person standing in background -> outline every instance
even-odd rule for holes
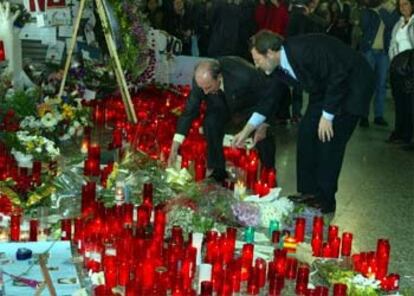
[[[375,73],[376,79],[376,85],[374,103],[374,124],[387,127],[388,123],[384,118],[384,109],[386,93],[387,76],[389,65],[388,51],[391,38],[391,32],[394,25],[398,19],[398,15],[395,9],[388,3],[381,3],[376,0],[366,0],[366,7],[362,10],[361,19],[362,38],[360,44],[360,49],[371,66]],[[369,109],[368,113],[364,115],[360,122],[360,126],[365,127],[369,127]]]
[[[410,74],[414,77],[413,69],[409,70],[410,66],[410,60],[414,54],[409,52],[414,50],[414,0],[397,0],[397,9],[401,16],[400,20],[396,24],[393,29],[389,52],[390,62],[391,60],[390,73],[391,87],[395,105],[395,127],[388,140],[391,143],[403,143],[408,144],[412,141],[413,135],[413,101],[412,94],[406,84]]]

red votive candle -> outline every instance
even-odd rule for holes
[[[330,243],[331,247],[331,257],[333,258],[337,258],[339,257],[340,249],[341,239],[339,237],[334,237]]]
[[[305,218],[300,217],[296,219],[295,234],[295,238],[298,243],[299,243],[304,241],[305,233],[305,228],[306,222]]]
[[[339,283],[335,283],[333,287],[333,296],[347,296],[347,288],[346,284]]]
[[[309,280],[309,267],[305,265],[301,265],[298,269],[297,273],[296,284],[296,294],[303,295],[304,295],[307,289],[308,284]]]
[[[313,253],[313,256],[317,257],[321,257],[322,255],[322,249],[323,243],[320,237],[318,236],[314,236],[311,242],[312,249]]]
[[[195,168],[195,180],[196,182],[200,181],[204,179],[206,174],[206,169],[204,164],[202,163],[196,163]]]
[[[330,243],[334,238],[338,236],[338,226],[336,225],[329,225],[328,232],[328,242]]]
[[[344,256],[350,256],[351,254],[352,246],[353,234],[349,232],[344,232],[342,236],[342,242],[341,255]]]
[[[254,245],[252,244],[244,244],[242,249],[241,260],[242,261],[241,266],[241,280],[244,281],[248,279],[249,278],[250,270],[252,266],[253,259]]]
[[[322,256],[325,258],[330,258],[332,255],[332,249],[329,243],[323,243],[322,252]]]
[[[297,269],[298,263],[297,259],[289,257],[286,262],[286,278],[291,279],[295,279],[297,274]]]
[[[62,219],[61,222],[61,240],[71,240],[72,236],[72,220],[70,219]]]
[[[287,257],[287,250],[285,249],[276,249],[275,251],[274,249],[274,253],[275,271],[277,273],[275,274],[284,276],[286,271]]]
[[[32,241],[37,241],[38,231],[39,221],[36,219],[31,219],[30,221],[30,225],[29,240]]]
[[[122,147],[122,129],[117,128],[113,130],[112,137],[112,148],[118,148]]]
[[[143,187],[143,203],[144,205],[152,208],[153,206],[153,184],[151,183],[145,183]]]
[[[20,229],[21,215],[16,213],[14,213],[11,215],[10,226],[10,240],[13,241],[19,241],[20,239]]]
[[[90,144],[88,148],[88,159],[91,159],[100,160],[100,156],[101,152],[100,146],[97,144]]]
[[[266,265],[267,265],[265,260],[261,258],[256,258],[255,262],[255,266],[256,278],[257,278],[256,282],[259,286],[259,288],[261,288],[265,285],[266,281]]]
[[[95,159],[86,159],[84,163],[84,175],[87,176],[99,176],[100,172],[100,164],[99,160]]]
[[[322,216],[315,216],[313,222],[313,228],[312,237],[319,236],[322,241],[323,239],[323,235],[324,221]]]

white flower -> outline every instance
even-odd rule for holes
[[[71,137],[72,136],[75,134],[76,130],[76,128],[72,126],[68,129],[68,133]]]
[[[72,125],[74,128],[78,128],[82,125],[78,122],[80,121],[74,121]]]
[[[28,128],[34,128],[36,123],[36,120],[34,116],[26,116],[20,123],[20,127],[23,129],[30,127]]]
[[[33,155],[27,154],[21,153],[23,152],[18,151],[13,148],[11,152],[15,158],[17,162],[18,162],[20,167],[27,167],[31,168],[32,167],[33,159]]]
[[[41,119],[41,121],[44,127],[49,128],[51,128],[57,125],[58,121],[56,117],[50,112],[47,112]]]
[[[58,139],[61,141],[66,141],[70,139],[71,138],[69,134],[65,134]]]
[[[35,152],[40,153],[42,152],[42,148],[38,146],[38,147],[35,148]]]

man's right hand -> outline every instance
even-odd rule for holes
[[[265,123],[264,123],[257,127],[257,128],[255,132],[253,140],[253,144],[254,146],[259,142],[266,138],[267,130],[267,129],[269,126],[269,124]]]
[[[169,156],[168,161],[167,163],[168,167],[174,167],[176,163],[178,152],[179,146],[180,148],[180,143],[175,141],[172,142],[174,143],[172,143]]]

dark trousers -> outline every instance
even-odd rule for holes
[[[301,117],[301,112],[303,104],[303,91],[301,87],[300,86],[296,86],[292,88],[292,116],[295,117]]]
[[[408,143],[412,140],[413,134],[413,95],[409,93],[406,85],[407,81],[410,77],[401,73],[398,69],[398,65],[394,65],[399,62],[399,56],[397,56],[393,61],[391,65],[390,77],[392,93],[394,99],[395,105],[395,126],[393,134],[396,138],[400,139]]]
[[[207,142],[207,168],[215,170],[225,170],[225,160],[223,150],[223,141],[226,127],[230,124],[231,120],[230,114],[224,100],[215,100],[214,104],[207,105],[206,116],[203,125],[204,132]],[[267,168],[275,168],[275,153],[276,149],[274,137],[268,132],[267,137],[263,140],[256,144],[256,146],[262,165]]]
[[[322,112],[322,106],[319,104],[313,104],[308,106],[307,110],[299,125],[297,148],[297,184],[298,192],[305,194],[312,194],[316,196],[323,207],[330,208],[335,208],[336,205],[335,196],[338,186],[338,180],[344,156],[346,145],[354,130],[358,120],[358,116],[347,114],[342,114],[336,115],[333,122],[334,136],[332,140],[324,143],[318,139],[318,128],[319,122]]]

